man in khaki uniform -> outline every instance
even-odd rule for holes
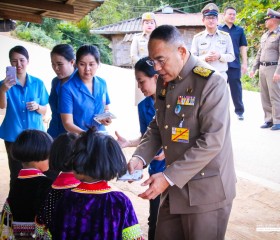
[[[232,41],[230,35],[226,32],[218,30],[218,14],[219,10],[217,6],[213,3],[208,3],[202,10],[203,18],[202,20],[206,27],[205,31],[203,31],[195,35],[192,42],[191,52],[196,56],[199,56],[200,59],[206,62],[212,66],[227,80],[227,75],[226,71],[228,70],[228,62],[232,62],[235,58],[233,46]]]
[[[167,168],[163,173],[158,173],[151,176],[142,185],[149,188],[138,196],[144,199],[153,199],[161,193],[161,203],[157,222],[156,235],[157,240],[177,239],[223,240],[225,234],[233,200],[235,196],[235,190],[236,178],[235,174],[230,130],[229,93],[226,82],[221,75],[210,69],[209,65],[190,54],[185,45],[183,37],[175,26],[163,25],[154,30],[151,35],[148,46],[150,59],[146,61],[160,74],[157,82],[155,103],[156,115],[152,121],[128,164],[128,168],[131,173],[136,169],[141,169],[148,164],[162,146],[165,155]]]
[[[254,62],[252,71],[250,73],[250,77],[254,76],[256,70],[259,69],[259,73],[261,96],[262,105],[264,112],[264,116],[265,122],[260,128],[271,128],[271,130],[280,130],[280,25],[280,12],[275,11],[271,9],[268,9],[266,18],[265,25],[268,31],[262,35],[261,40],[260,48],[258,51],[256,58]]]

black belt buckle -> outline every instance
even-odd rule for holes
[[[268,63],[264,62],[261,64],[266,67],[268,65],[266,64]]]

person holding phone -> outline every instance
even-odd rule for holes
[[[76,64],[78,71],[75,72],[70,81],[68,81],[61,87],[61,91],[59,97],[59,110],[64,127],[67,131],[79,134],[87,130],[89,127],[94,126],[100,131],[106,131],[105,126],[109,125],[112,121],[111,117],[100,120],[100,123],[94,120],[96,115],[102,113],[109,111],[109,107],[110,101],[105,80],[97,76],[96,73],[100,63],[100,54],[98,48],[92,45],[83,45],[77,50],[76,57]]]
[[[42,116],[46,113],[47,109],[46,105],[48,104],[48,93],[42,80],[31,75],[27,74],[27,68],[29,61],[29,55],[27,50],[22,46],[16,46],[9,50],[9,57],[11,66],[16,67],[16,76],[7,75],[5,79],[0,82],[0,109],[6,109],[6,113],[2,124],[0,128],[0,137],[4,140],[9,162],[10,176],[10,187],[14,182],[22,166],[20,162],[14,160],[10,152],[10,150],[17,137],[23,130],[30,129],[44,130],[43,120]]]
[[[60,44],[55,46],[52,50],[50,54],[51,58],[52,67],[57,76],[52,80],[51,89],[49,100],[50,107],[52,112],[52,117],[47,131],[53,138],[57,138],[61,134],[67,132],[63,126],[59,111],[58,110],[58,100],[61,88],[61,86],[71,78],[75,71],[75,55],[74,50],[71,45],[65,44]]]

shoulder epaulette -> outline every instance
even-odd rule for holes
[[[230,36],[229,35],[229,33],[224,31],[220,30],[220,33],[226,35]]]
[[[205,32],[203,31],[201,32],[200,32],[194,35],[194,37],[197,37],[203,34]]]
[[[206,79],[209,79],[211,76],[215,71],[211,69],[206,68],[201,66],[197,66],[193,68],[192,71],[193,73],[198,75]]]

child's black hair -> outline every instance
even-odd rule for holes
[[[17,160],[23,163],[26,162],[30,162],[35,161],[37,162],[45,160],[49,158],[50,150],[52,142],[53,141],[51,136],[47,133],[43,131],[37,130],[25,130],[19,134],[16,140],[13,144],[11,150],[11,155]]]
[[[78,135],[74,133],[64,133],[60,135],[53,141],[50,151],[49,162],[50,169],[53,170],[60,172],[61,171],[65,172],[69,172],[72,171],[72,166],[71,164],[67,164],[69,161],[73,148],[74,141],[78,138]]]
[[[126,159],[118,143],[114,138],[110,136],[96,131],[96,128],[91,128],[79,137],[75,142],[74,149],[71,157],[73,170],[77,173],[89,176],[96,180],[104,180],[108,181],[116,177],[124,175],[127,170],[127,166]]]

